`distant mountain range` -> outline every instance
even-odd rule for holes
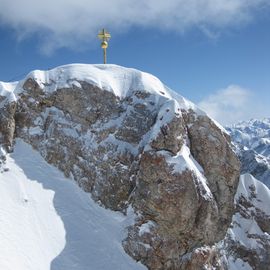
[[[270,118],[266,118],[261,120],[254,119],[247,121],[243,121],[230,127],[226,127],[231,136],[237,153],[242,163],[241,168],[241,173],[248,173],[252,174],[255,178],[261,181],[265,184],[270,188]]]

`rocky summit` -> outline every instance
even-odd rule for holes
[[[54,165],[68,177],[72,177],[83,190],[89,193],[94,200],[105,208],[126,213],[128,208],[132,207],[135,213],[135,221],[128,227],[122,243],[124,249],[131,257],[145,265],[149,269],[260,269],[262,263],[268,261],[269,240],[265,239],[263,248],[254,255],[258,259],[256,264],[247,257],[248,241],[240,244],[234,236],[241,227],[241,220],[256,217],[263,231],[270,233],[266,220],[270,217],[258,207],[256,211],[249,204],[258,198],[253,188],[256,179],[251,184],[250,192],[241,196],[243,189],[237,192],[240,173],[240,163],[232,148],[229,135],[224,129],[193,104],[167,87],[154,76],[140,71],[113,65],[89,65],[75,64],[60,67],[47,71],[33,71],[24,79],[15,83],[0,83],[0,117],[1,171],[5,174],[5,160],[8,153],[13,151],[15,138],[20,138],[37,150],[48,163]],[[266,194],[261,200],[269,200]],[[257,234],[260,239],[267,236]],[[243,178],[241,183],[248,181]]]

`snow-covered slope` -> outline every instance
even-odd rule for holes
[[[269,207],[270,201],[270,191],[266,186],[249,174],[245,174],[240,177],[238,189],[235,197],[236,213],[233,217],[231,226],[224,241],[223,249],[225,249],[227,253],[227,257],[230,270],[268,270],[270,265],[265,262],[270,260],[270,211]]]
[[[249,121],[244,121],[227,128],[231,136],[236,148],[238,155],[241,159],[242,167],[241,169],[242,173],[249,173],[265,184],[270,188],[270,118],[266,118],[261,120],[257,120],[253,119]]]
[[[124,251],[121,244],[124,234],[124,228],[134,220],[131,212],[128,216],[102,208],[92,201],[88,193],[83,192],[72,179],[68,179],[58,170],[46,162],[32,147],[21,140],[17,140],[13,153],[7,156],[4,172],[0,173],[0,270],[77,270],[146,269],[141,265],[130,258]]]

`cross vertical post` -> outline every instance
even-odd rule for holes
[[[106,48],[103,48],[104,60],[104,64],[108,63],[107,62],[107,55]]]
[[[103,29],[99,32],[98,36],[99,40],[100,38],[102,42],[101,43],[101,47],[103,50],[103,52],[104,64],[108,63],[107,62],[107,51],[106,51],[108,47],[108,42],[111,37],[111,35],[104,29]]]

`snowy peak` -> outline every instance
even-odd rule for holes
[[[5,150],[12,152],[15,139],[20,138],[37,150],[46,161],[63,172],[66,177],[70,177],[99,204],[109,209],[125,212],[132,206],[136,214],[134,224],[129,225],[123,244],[124,249],[131,257],[145,265],[150,269],[186,269],[191,264],[204,268],[220,264],[217,253],[213,245],[224,238],[234,212],[234,197],[239,179],[239,162],[232,149],[228,134],[203,112],[190,102],[172,91],[155,77],[146,73],[113,65],[86,65],[77,64],[59,67],[48,71],[33,71],[24,79],[15,84],[1,83],[3,106],[0,107],[0,143]],[[7,164],[3,153],[2,164],[4,174]],[[77,257],[71,257],[72,263],[76,264]],[[9,98],[12,93],[16,99]]]
[[[155,77],[149,74],[138,71],[138,70],[126,68],[114,65],[97,65],[75,64],[58,67],[48,71],[41,71],[37,70],[30,73],[26,78],[27,79],[31,78],[38,82],[40,87],[44,89],[44,86],[52,86],[50,87],[45,87],[47,91],[54,91],[60,88],[68,88],[74,86],[80,87],[80,80],[96,86],[102,89],[113,93],[120,98],[124,98],[130,95],[133,89],[144,89],[150,91],[155,91],[153,85],[158,89],[162,89],[165,93],[163,84]]]
[[[112,93],[116,96],[122,99],[132,95],[134,91],[142,90],[151,94],[162,97],[166,99],[177,99],[180,104],[186,109],[190,107],[194,110],[203,114],[196,106],[171,90],[167,87],[156,77],[148,73],[133,69],[110,64],[110,65],[73,64],[58,67],[47,71],[37,70],[30,72],[25,79],[19,82],[9,83],[0,82],[0,95],[5,96],[11,92],[18,94],[23,91],[23,86],[27,80],[32,79],[38,84],[38,86],[46,92],[50,93],[59,89],[64,88],[81,87],[80,82],[85,82]]]

